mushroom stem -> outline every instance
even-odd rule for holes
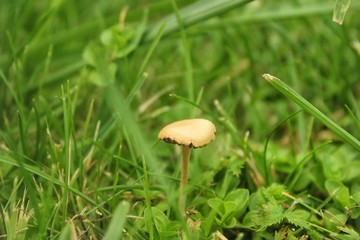
[[[182,166],[181,170],[180,189],[179,204],[179,208],[180,214],[184,215],[185,216],[186,215],[185,211],[186,201],[186,189],[188,181],[188,166],[191,150],[192,149],[188,146],[183,146],[182,149]]]

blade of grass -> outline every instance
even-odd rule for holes
[[[160,163],[158,159],[154,156],[150,149],[151,145],[149,141],[138,123],[138,122],[129,107],[125,104],[125,100],[120,91],[118,91],[118,87],[112,85],[107,87],[105,97],[106,95],[106,104],[108,105],[109,109],[113,111],[116,117],[116,120],[125,128],[136,151],[140,154],[145,157],[147,164],[156,175],[158,175],[157,180],[164,189],[167,194],[170,188],[169,184],[160,171]]]
[[[270,161],[268,164],[266,153],[267,155],[267,151],[270,140],[273,135],[280,126],[284,123],[290,119],[294,117],[302,111],[303,110],[300,110],[296,112],[287,117],[278,123],[275,127],[270,133],[265,143],[263,154],[264,170],[264,177],[266,185],[268,185],[271,183],[272,179],[270,179],[271,174],[269,174],[271,171],[270,167],[271,163]]]
[[[130,92],[127,96],[125,100],[125,104],[128,106],[131,102],[145,81],[147,79],[148,75],[147,73],[143,73],[138,79],[138,80],[132,88]]]
[[[109,224],[108,228],[105,233],[104,239],[107,240],[112,240],[121,239],[125,222],[126,222],[126,217],[130,207],[130,203],[124,201],[120,203],[119,203],[115,210],[115,211]]]
[[[360,141],[353,136],[337,124],[318,109],[313,105],[305,99],[289,86],[278,78],[273,76],[269,74],[264,74],[263,77],[273,86],[279,91],[298,105],[321,122],[339,136],[343,141],[351,146],[355,149],[360,152]]]
[[[296,5],[293,7],[285,7],[280,10],[281,11],[273,9],[265,11],[261,11],[255,14],[254,13],[250,14],[245,14],[242,16],[237,16],[224,21],[228,24],[232,23],[235,24],[247,22],[264,22],[272,20],[280,20],[291,19],[310,16],[317,16],[321,15],[330,14],[333,10],[333,6],[329,4],[317,3],[315,4],[307,4],[300,7]],[[353,4],[354,9],[359,8],[360,4],[358,2]]]
[[[20,111],[17,112],[18,117],[19,125],[20,143],[21,141],[22,154],[27,155],[27,148],[28,150],[27,146],[26,137],[25,138],[26,134],[24,128],[24,123],[23,118],[21,113],[20,115]]]
[[[70,183],[70,176],[71,168],[70,170],[71,152],[70,130],[71,121],[70,118],[71,113],[69,100],[69,82],[67,82],[66,93],[63,86],[61,86],[62,94],[63,107],[64,129],[64,141],[65,163],[64,162],[65,169],[65,177],[64,179],[65,185],[62,203],[63,203],[63,209],[64,211],[63,220],[64,224],[66,222],[68,205],[69,199],[68,187]]]
[[[89,107],[84,125],[82,132],[81,140],[80,141],[81,149],[84,149],[85,143],[85,139],[88,131],[89,125],[91,118],[94,106],[94,99],[92,99]],[[81,156],[81,159],[85,159],[81,161],[79,161],[79,173],[80,171],[79,179],[81,183],[83,180],[83,176],[85,175],[84,168],[84,160],[86,159],[85,157]],[[92,149],[91,147],[89,152],[91,152],[93,148]],[[94,138],[94,141],[96,141],[96,138]]]
[[[208,110],[204,108],[196,103],[184,97],[176,95],[177,94],[169,94],[170,97],[175,97],[177,99],[187,103],[199,109],[208,115],[213,117],[214,119],[216,118],[215,114],[214,114]]]
[[[340,25],[343,23],[346,13],[350,5],[351,1],[352,0],[336,0],[334,7],[333,17],[333,21],[339,24]]]
[[[128,106],[132,101],[135,95],[144,83],[148,76],[148,74],[143,72],[148,62],[156,47],[160,41],[163,31],[164,25],[162,25],[160,29],[158,31],[155,38],[153,39],[151,44],[141,65],[138,72],[138,79],[134,86],[132,88],[130,92],[126,97],[125,101],[125,105]],[[100,138],[104,138],[115,126],[116,120],[116,116],[114,116],[101,128],[100,133]]]
[[[228,11],[236,8],[254,0],[215,0],[211,1],[205,0],[201,0],[194,3],[180,10],[178,14],[180,15],[183,20],[183,26],[187,27],[192,25],[203,20],[208,19],[214,16],[217,16]],[[177,19],[176,13],[169,15],[160,20],[147,30],[145,40],[148,41],[152,40],[161,26],[166,22],[166,26],[164,30],[164,35],[167,35],[180,29],[181,27]]]
[[[138,72],[138,79],[142,75],[149,61],[149,60],[157,46],[160,41],[161,37],[162,37],[165,26],[165,24],[163,24],[160,28],[150,46],[149,49],[146,54],[144,58]]]
[[[314,153],[331,143],[333,141],[326,141],[326,142],[317,147],[310,152],[294,167],[285,180],[285,185],[286,185],[288,190],[292,190],[298,180],[303,172],[303,169],[306,164],[311,160]]]
[[[35,185],[35,179],[33,179],[33,176],[31,172],[27,171],[26,167],[24,166],[28,165],[25,162],[27,157],[20,152],[18,151],[12,151],[13,156],[12,160],[13,162],[19,169],[20,176],[23,180],[25,187],[27,190],[29,197],[29,202],[34,209],[35,210],[34,217],[36,219],[41,219],[41,211],[39,207],[39,197],[38,192]],[[16,149],[16,146],[5,136],[1,136],[1,138],[6,139],[7,144],[10,148],[11,149]],[[0,162],[2,162],[3,158],[2,160],[3,155],[1,151],[0,152]]]
[[[186,34],[184,23],[182,18],[180,14],[175,0],[172,0],[171,2],[174,10],[177,22],[180,28],[181,37],[183,50],[184,62],[185,62],[186,74],[185,76],[187,89],[188,93],[188,97],[190,101],[194,101],[194,87],[193,70],[191,57],[189,45]]]
[[[357,118],[354,113],[349,107],[350,106],[345,105],[346,108],[348,112],[354,121],[357,125],[360,130],[360,119]]]
[[[40,133],[41,129],[40,117],[37,105],[36,104],[34,98],[32,101],[32,107],[34,111],[36,122],[36,127],[35,148],[34,159],[38,159],[38,157],[40,150],[40,145],[41,137]]]
[[[153,217],[151,205],[150,188],[147,169],[145,160],[143,157],[143,170],[144,172],[143,187],[145,195],[145,199],[146,211],[145,218],[147,226],[148,226],[149,236],[150,239],[154,239],[154,230]]]
[[[22,105],[17,94],[16,93],[14,89],[11,85],[6,76],[2,70],[0,70],[0,76],[4,83],[6,87],[7,87],[10,94],[15,102],[17,107],[20,112],[22,108]]]
[[[62,230],[60,233],[59,238],[59,240],[66,240],[71,239],[71,235],[70,226],[68,225],[66,225]]]
[[[24,172],[28,172],[36,175],[44,179],[64,188],[66,188],[67,186],[61,181],[52,177],[53,176],[49,175],[37,167],[24,163],[20,163],[16,160],[11,157],[4,154],[0,154],[0,162],[6,164],[7,164],[21,168],[21,166],[24,171]],[[69,186],[68,185],[68,189],[76,195],[98,208],[102,211],[107,214],[110,214],[110,212],[101,206],[101,204],[96,203],[93,199],[89,197],[74,187]],[[35,189],[34,192],[36,192]]]

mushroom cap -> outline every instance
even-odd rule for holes
[[[164,127],[158,134],[158,138],[165,141],[165,142],[179,144],[177,145],[188,146],[194,148],[202,147],[206,145],[211,141],[215,140],[216,129],[213,123],[208,120],[204,119],[187,119],[172,123]]]

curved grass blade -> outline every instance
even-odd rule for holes
[[[289,86],[285,83],[279,79],[269,74],[263,74],[263,77],[273,86],[279,91],[294,102],[325,125],[330,129],[337,135],[346,143],[353,147],[355,149],[360,152],[360,141],[352,135],[337,124],[304,98]]]

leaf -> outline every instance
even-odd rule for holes
[[[208,200],[208,204],[214,211],[215,209],[215,212],[221,216],[223,216],[225,213],[224,203],[223,200],[222,200],[218,198],[213,198]]]
[[[341,233],[341,238],[338,239],[351,240],[356,239],[360,239],[360,237],[359,233],[358,233],[353,229],[352,229],[345,227],[338,227],[338,229],[345,233],[346,233],[346,235],[342,234]]]
[[[257,226],[256,224],[257,222],[255,219],[257,212],[254,210],[252,210],[247,213],[243,219],[242,226],[245,228],[253,228]]]
[[[236,208],[237,204],[235,201],[224,201],[223,203],[225,211],[225,215],[227,215],[234,212]]]
[[[99,86],[107,86],[111,84],[115,81],[115,75],[117,70],[117,66],[113,63],[111,63],[104,67],[100,70],[96,70],[90,71],[90,75],[89,77],[90,81]]]
[[[307,232],[310,238],[310,239],[315,240],[323,240],[325,237],[321,234],[318,232],[314,230],[310,230]]]
[[[167,222],[169,221],[165,214],[159,209],[155,207],[151,207],[154,220],[154,222],[156,229],[160,232],[164,231],[166,230]]]
[[[232,228],[236,226],[236,222],[237,222],[236,218],[232,217],[230,218],[226,218],[228,219],[222,222],[223,227],[228,228]]]
[[[349,216],[353,219],[358,219],[360,216],[360,191],[357,192],[353,194],[352,193],[353,208],[351,210],[351,216]]]
[[[269,202],[269,203],[263,205],[261,210],[258,212],[259,220],[260,226],[261,224],[264,228],[265,226],[267,227],[281,222],[285,217],[283,209],[279,204],[274,204]]]
[[[88,44],[85,49],[83,53],[83,57],[86,62],[92,67],[89,71],[89,77],[90,81],[99,86],[107,86],[111,84],[115,81],[115,76],[117,69],[117,65],[111,62],[108,56],[109,52],[107,48],[97,43],[91,42],[93,43]]]
[[[333,196],[334,201],[341,205],[343,208],[351,206],[350,199],[349,189],[339,181],[335,180],[327,180],[325,183],[325,187],[328,192],[331,196]]]
[[[218,198],[213,198],[208,200],[208,204],[219,216],[219,218],[216,218],[216,222],[221,226],[228,228],[233,228],[236,224],[236,220],[233,216],[237,210],[238,202],[236,201],[224,201]]]
[[[266,228],[270,226],[281,222],[286,216],[283,209],[281,205],[269,202],[264,204],[259,208],[251,211],[246,215],[244,219],[243,224],[245,227],[255,227],[258,231],[262,231],[266,229]]]
[[[102,66],[104,62],[108,62],[107,56],[108,52],[103,46],[98,43],[94,42],[90,42],[85,48],[82,55],[83,58],[87,64],[95,68],[98,68]]]
[[[124,202],[119,203],[114,212],[112,216],[112,218],[107,229],[105,233],[104,239],[107,240],[112,240],[121,239],[121,238],[126,220],[128,211],[129,211],[130,205],[128,202],[122,201]]]
[[[122,58],[125,57],[134,51],[139,45],[146,28],[148,16],[148,12],[146,10],[145,13],[140,24],[138,24],[136,30],[132,27],[125,26],[121,27],[117,24],[103,31],[100,37],[101,42],[105,47],[111,51],[111,55],[115,58],[111,60]]]
[[[295,210],[293,211],[287,211],[285,214],[286,219],[292,224],[296,226],[299,226],[305,229],[309,229],[309,227],[307,219],[309,218],[310,214],[310,213],[304,210]]]
[[[360,163],[358,160],[357,162],[353,161],[352,162],[347,164],[348,165],[342,166],[341,170],[343,177],[343,181],[346,182],[350,181],[356,178],[359,178],[360,176],[360,170],[359,172],[360,167]]]
[[[241,211],[246,205],[249,199],[249,191],[246,189],[236,189],[228,194],[225,198],[225,201],[234,201],[236,204],[234,211]]]
[[[282,193],[286,191],[286,187],[284,185],[273,183],[275,184],[271,184],[267,189],[266,187],[266,192],[268,192],[271,196],[270,198],[269,195],[267,195],[268,199],[269,200],[273,198],[278,202],[281,201],[285,201],[286,199],[286,197]],[[264,190],[263,193],[265,192]]]
[[[327,221],[324,221],[324,226],[328,229],[335,232],[338,232],[338,229],[336,229],[340,226],[345,226],[346,223],[348,219],[348,217],[344,212],[332,207],[330,207],[330,208],[324,211],[323,212],[323,219],[327,219]]]
[[[177,221],[170,221],[166,215],[160,209],[156,207],[151,207],[155,226],[158,231],[159,234],[161,239],[168,239],[172,237],[177,236],[179,230],[181,226],[180,225]]]

